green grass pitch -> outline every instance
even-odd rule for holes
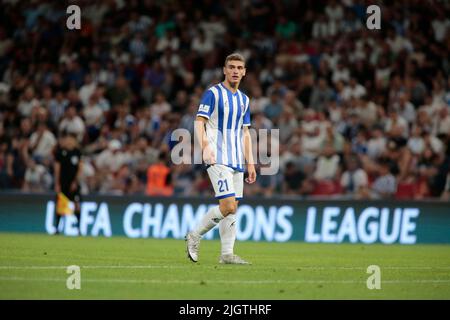
[[[389,245],[278,243],[252,242],[236,242],[235,252],[252,262],[252,266],[218,265],[220,242],[203,240],[200,247],[200,261],[195,264],[186,259],[184,240],[132,239],[119,237],[105,238],[53,236],[38,234],[22,234],[0,233],[0,299],[225,299],[450,299],[450,246],[440,245]],[[70,265],[79,265],[81,272],[81,289],[68,290],[65,283],[69,275],[66,268]],[[381,289],[368,290],[366,282],[369,276],[366,269],[370,265],[378,265],[381,270]]]

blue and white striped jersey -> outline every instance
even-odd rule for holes
[[[211,87],[203,94],[197,114],[199,116],[209,119],[206,124],[206,132],[209,144],[213,149],[215,153],[216,163],[225,165],[239,171],[244,171],[244,166],[245,162],[243,150],[243,126],[250,126],[250,121],[249,98],[242,92],[238,90],[234,94],[221,83]]]

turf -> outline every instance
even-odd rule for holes
[[[450,247],[443,245],[418,245],[410,246],[394,245],[324,244],[241,242],[236,243],[236,253],[252,262],[252,266],[218,265],[220,242],[202,240],[199,263],[194,264],[186,258],[184,241],[169,239],[131,239],[119,237],[107,238],[51,236],[38,234],[20,234],[0,233],[0,299],[226,299],[439,299],[450,299]],[[65,281],[70,276],[65,268],[70,265],[78,265],[81,269],[81,290],[68,290]],[[368,276],[367,269],[368,265],[378,265],[381,269],[381,289],[368,290],[366,283]]]

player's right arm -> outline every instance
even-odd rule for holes
[[[202,116],[197,116],[195,121],[195,125],[194,125],[196,141],[200,147],[202,151],[202,155],[203,161],[207,164],[215,164],[216,161],[214,153],[212,148],[209,144],[209,142],[207,138],[205,127],[205,125],[208,120],[208,119]]]
[[[211,90],[207,90],[203,95],[201,99],[196,118],[194,126],[196,143],[199,145],[202,151],[202,158],[205,163],[211,165],[216,163],[215,155],[213,151],[215,147],[210,145],[206,134],[205,126],[207,122],[211,116],[214,110],[215,104],[215,96]]]

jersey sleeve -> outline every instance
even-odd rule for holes
[[[248,106],[244,114],[243,125],[244,126],[249,126],[251,125],[250,112],[250,104],[248,101]]]
[[[197,116],[201,116],[206,118],[209,119],[214,109],[215,99],[213,92],[211,90],[207,90],[203,95],[197,112]]]

